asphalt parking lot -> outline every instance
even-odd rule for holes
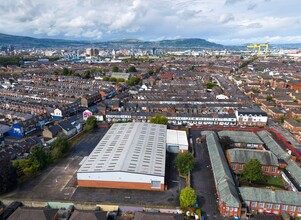
[[[178,207],[179,205],[179,195],[181,188],[185,187],[185,181],[178,176],[176,167],[174,162],[176,154],[167,154],[166,167],[166,176],[165,181],[167,184],[167,190],[162,192],[163,191],[150,191],[138,190],[116,189],[107,189],[91,188],[81,187],[77,188],[71,199],[72,200],[81,201],[100,202],[104,202],[108,204],[139,205],[155,206]]]
[[[43,170],[39,175],[21,185],[15,190],[9,193],[2,196],[2,198],[13,199],[21,199],[46,200],[69,200],[73,194],[76,190],[76,171],[78,170],[80,161],[82,160],[84,156],[88,156],[93,149],[100,140],[104,135],[108,129],[99,129],[89,134],[77,143],[69,154],[65,158]]]
[[[179,195],[180,191],[185,185],[185,181],[178,176],[176,167],[174,162],[176,154],[167,154],[166,167],[166,182],[168,190],[161,192],[134,190],[108,189],[77,187],[76,171],[80,168],[79,164],[84,157],[88,156],[107,131],[107,129],[98,129],[85,137],[77,143],[69,154],[64,159],[42,171],[41,174],[26,182],[10,193],[3,195],[2,198],[20,200],[36,200],[47,201],[52,200],[94,202],[104,202],[108,204],[145,205],[155,206],[178,207],[179,205]]]
[[[215,184],[209,155],[207,145],[204,143],[196,143],[196,138],[199,138],[201,130],[194,130],[190,129],[190,137],[192,138],[194,147],[195,155],[195,167],[191,174],[192,186],[195,189],[198,196],[198,202],[204,216],[208,219],[226,219],[219,214]]]

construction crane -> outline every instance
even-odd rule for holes
[[[265,56],[268,52],[269,44],[267,43],[261,43],[263,44],[258,44],[248,45],[247,48],[251,48],[255,50],[257,49],[257,55],[260,56],[261,54],[261,47],[265,47]]]

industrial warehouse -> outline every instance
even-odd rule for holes
[[[114,188],[153,190],[164,190],[165,186],[165,174],[167,127],[162,125],[143,123],[117,123],[112,126],[88,157],[83,160],[77,174],[78,186],[89,187]]]

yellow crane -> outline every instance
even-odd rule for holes
[[[251,48],[255,50],[257,49],[257,55],[260,56],[261,54],[261,47],[265,47],[265,56],[268,52],[269,44],[267,43],[263,43],[259,44],[256,44],[248,45],[247,48]]]

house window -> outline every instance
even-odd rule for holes
[[[272,209],[272,204],[271,203],[267,203],[266,206],[267,209]]]
[[[252,207],[255,208],[257,207],[257,202],[252,202]]]
[[[226,211],[229,211],[229,207],[226,207]]]
[[[265,172],[269,172],[269,167],[267,165],[265,168]]]
[[[280,209],[280,205],[278,204],[274,204],[274,208],[275,210],[279,210]]]
[[[232,164],[232,169],[235,170],[236,170],[236,164]]]
[[[272,173],[275,173],[276,171],[276,167],[272,167]]]
[[[294,211],[293,212],[296,210],[296,206],[290,206],[290,211]]]
[[[298,212],[301,213],[301,207],[298,207]]]
[[[264,208],[264,203],[259,203],[259,208]]]
[[[242,170],[243,169],[243,165],[241,164],[239,164],[239,170]]]
[[[151,181],[151,187],[154,188],[160,188],[161,182],[159,181]]]
[[[282,205],[282,210],[286,211],[288,209],[288,205]]]
[[[237,212],[239,210],[236,208],[234,208],[234,212]]]

